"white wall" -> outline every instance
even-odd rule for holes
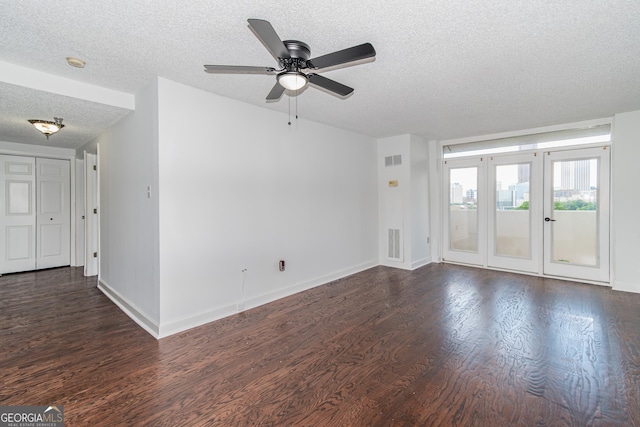
[[[160,252],[161,304],[161,337],[236,312],[239,304],[249,308],[378,264],[377,225],[376,142],[371,138],[300,119],[290,127],[286,115],[221,97],[164,79],[159,79]],[[280,259],[286,260],[286,271],[280,272],[277,265]]]
[[[433,140],[428,142],[428,169],[429,191],[429,211],[430,241],[429,247],[430,251],[430,257],[432,262],[441,262],[441,242],[442,236],[441,231],[442,225],[441,212],[442,206],[441,197],[442,186],[441,179],[441,158],[442,154],[437,141]]]
[[[411,202],[411,234],[412,238],[411,243],[412,263],[411,268],[414,269],[427,264],[431,262],[430,246],[429,181],[428,146],[427,142],[418,136],[410,135],[410,154]]]
[[[379,239],[379,257],[381,265],[407,269],[411,268],[411,201],[410,146],[410,134],[378,139],[377,144],[378,164],[379,212],[380,219],[378,233]],[[400,229],[401,259],[389,258],[389,229]],[[399,165],[385,166],[385,157],[401,155],[402,163]],[[392,186],[389,182],[397,182],[397,186]]]
[[[157,124],[157,84],[155,80],[136,94],[136,110],[112,126],[91,143],[98,143],[100,154],[98,168],[100,179],[100,244],[99,251],[100,267],[99,288],[152,334],[157,335],[160,322],[160,306],[158,250],[158,204],[157,191],[158,187]],[[148,199],[146,189],[148,185],[152,187],[152,197]]]
[[[429,183],[428,144],[418,136],[406,134],[377,140],[378,152],[379,213],[380,217],[379,232],[380,261],[382,265],[406,269],[414,269],[431,262],[429,243]],[[401,260],[391,259],[388,255],[388,229],[401,229]],[[385,156],[402,155],[402,165],[385,166]],[[397,187],[388,185],[390,181],[397,181]]]
[[[640,292],[640,225],[639,221],[640,205],[640,192],[637,187],[640,182],[640,169],[638,165],[640,158],[640,111],[635,111],[615,115],[612,154],[612,207],[611,216],[613,231],[612,246],[613,288],[619,290],[634,292]]]

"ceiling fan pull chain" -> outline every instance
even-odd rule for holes
[[[291,126],[291,97],[287,97],[289,98],[288,103],[288,116],[289,120],[288,121],[288,125]]]

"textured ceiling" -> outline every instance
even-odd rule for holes
[[[266,103],[264,99],[276,80],[272,75],[215,75],[203,73],[203,64],[276,66],[275,61],[247,26],[247,17],[269,20],[281,38],[302,40],[311,46],[311,57],[370,41],[378,51],[375,61],[323,72],[325,76],[355,88],[354,94],[344,100],[310,87],[298,97],[299,116],[375,137],[412,133],[431,139],[446,139],[508,131],[611,116],[618,112],[640,110],[640,0],[527,0],[468,0],[460,3],[443,0],[411,0],[400,2],[377,0],[286,2],[255,0],[126,1],[64,0],[0,0],[0,61],[76,81],[131,94],[157,76],[286,113],[289,99],[286,95],[277,103]],[[97,135],[104,128],[126,114],[129,110],[107,103],[45,92],[4,80],[0,73],[0,140],[75,148]],[[25,121],[31,118],[50,119],[62,116],[67,127],[48,142]],[[75,69],[65,63],[68,55],[86,60],[86,69]]]

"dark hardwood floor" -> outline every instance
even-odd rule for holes
[[[96,280],[82,277],[82,269],[65,268],[0,277],[0,405],[64,405],[66,426],[150,425],[154,426],[251,425],[320,426],[489,426],[640,425],[640,294],[616,292],[601,287],[435,263],[412,272],[380,267],[157,341],[141,329],[95,288]]]

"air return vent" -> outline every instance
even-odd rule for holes
[[[401,260],[401,244],[400,229],[388,229],[388,259]]]
[[[400,155],[395,155],[391,156],[386,156],[385,159],[385,167],[397,166],[402,164],[402,156]]]

